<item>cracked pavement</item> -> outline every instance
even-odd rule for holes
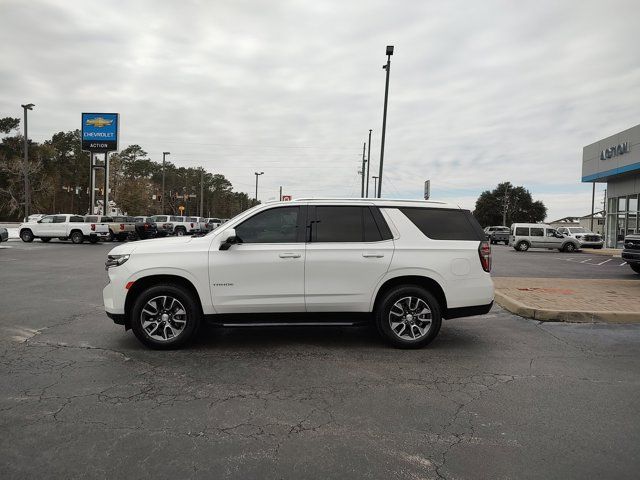
[[[416,479],[515,478],[636,478],[640,460],[640,325],[542,324],[516,317],[498,308],[483,317],[446,321],[437,340],[428,348],[417,352],[389,349],[371,328],[316,328],[204,329],[195,345],[185,350],[168,352],[145,350],[131,334],[107,319],[101,307],[101,290],[106,280],[103,264],[109,245],[29,244],[9,243],[13,248],[0,250],[0,433],[0,470],[3,478],[408,478]]]

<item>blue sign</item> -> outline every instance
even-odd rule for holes
[[[116,113],[82,113],[82,149],[86,151],[97,152],[118,151],[119,115]]]

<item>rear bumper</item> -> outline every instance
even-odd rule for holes
[[[107,317],[111,319],[116,324],[125,326],[126,324],[126,316],[123,314],[114,314],[107,311],[106,313]]]
[[[447,309],[443,317],[446,319],[450,319],[466,317],[472,316],[483,315],[489,312],[492,307],[494,302],[492,300],[489,304],[464,307],[454,308]]]

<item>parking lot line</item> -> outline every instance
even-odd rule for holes
[[[586,263],[590,261],[592,259],[590,258],[587,259],[580,262],[581,263]]]
[[[612,260],[613,259],[608,259],[602,262],[597,264],[599,266],[604,264]]]

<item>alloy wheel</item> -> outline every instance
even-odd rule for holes
[[[429,333],[432,323],[432,315],[431,310],[426,302],[420,298],[411,296],[401,298],[394,303],[389,312],[389,325],[396,336],[404,340],[412,341],[421,339]]]
[[[143,308],[140,315],[140,320],[143,331],[151,338],[157,341],[164,342],[175,339],[183,332],[187,324],[187,317],[186,310],[182,303],[174,297],[169,295],[165,295],[151,298]]]

